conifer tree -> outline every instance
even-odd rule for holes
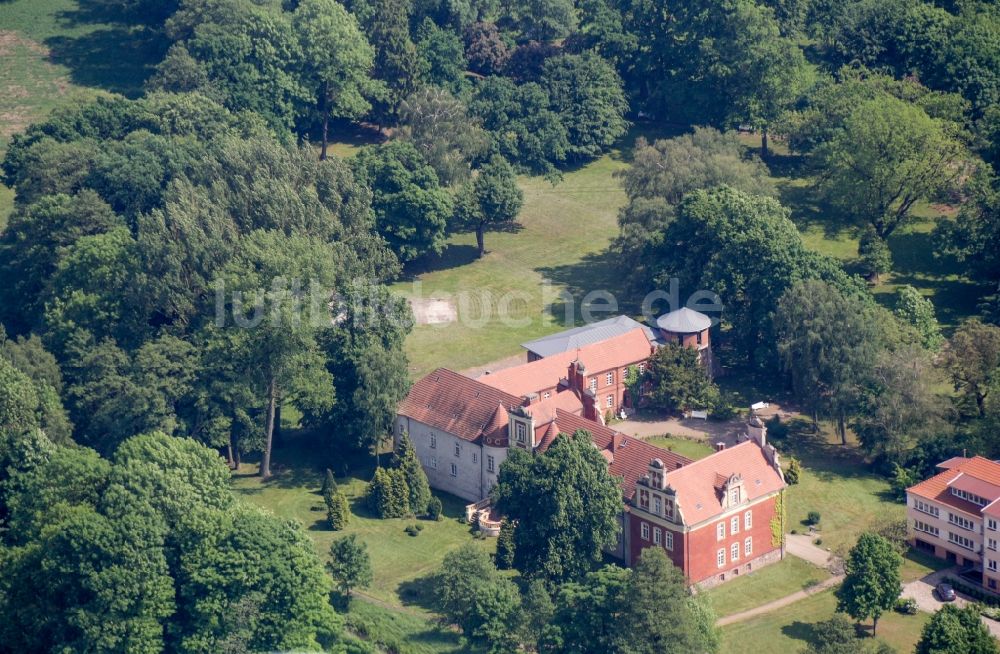
[[[514,533],[515,525],[509,520],[504,518],[501,523],[497,544],[496,556],[495,560],[497,568],[502,570],[511,569],[514,563]]]
[[[335,487],[332,493],[326,498],[327,516],[329,525],[334,531],[342,530],[346,525],[349,519],[350,511],[347,499],[343,492],[340,488]]]
[[[411,441],[404,432],[396,448],[395,465],[402,474],[407,486],[408,503],[411,511],[421,516],[427,512],[431,497],[431,493],[427,477],[417,457]]]
[[[326,499],[337,487],[334,476],[331,470],[328,467],[325,472],[325,476],[321,490],[322,496]]]
[[[409,493],[405,478],[399,469],[377,468],[368,490],[368,500],[371,510],[381,518],[395,518],[404,517],[410,514],[409,499]]]

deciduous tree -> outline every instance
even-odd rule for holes
[[[373,575],[370,558],[365,543],[359,541],[356,534],[351,535],[334,540],[330,548],[330,560],[327,564],[327,568],[331,574],[338,589],[344,594],[349,596],[353,588],[366,588],[372,583]]]
[[[900,569],[903,562],[900,555],[886,539],[873,533],[863,533],[849,553],[845,565],[845,580],[836,593],[838,600],[838,609],[847,613],[856,620],[873,619],[873,635],[881,615],[893,607],[902,590],[901,584]]]

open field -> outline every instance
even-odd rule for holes
[[[420,581],[436,570],[447,552],[465,542],[476,542],[489,549],[495,548],[495,539],[475,541],[468,525],[458,522],[464,515],[464,502],[452,496],[439,494],[444,506],[443,518],[440,522],[412,519],[378,519],[368,512],[363,500],[366,485],[372,474],[372,466],[366,462],[352,468],[346,476],[338,469],[334,469],[338,483],[350,500],[352,516],[344,532],[333,532],[327,527],[325,509],[320,492],[324,471],[322,464],[308,452],[288,446],[275,451],[275,475],[264,483],[256,476],[257,463],[244,464],[234,477],[233,486],[235,493],[283,518],[297,520],[306,527],[322,558],[327,559],[330,544],[336,537],[353,533],[366,543],[373,563],[374,583],[363,593],[392,606],[412,605],[409,610],[425,615],[430,615],[418,605],[426,604],[426,585]],[[404,529],[411,524],[421,524],[424,528],[415,538],[405,534]]]
[[[378,646],[384,651],[400,654],[466,654],[477,651],[464,644],[464,640],[459,633],[445,629],[431,620],[408,613],[390,610],[360,599],[356,599],[351,602],[349,612],[345,617],[345,624],[350,632]]]
[[[798,653],[811,642],[814,624],[830,618],[835,612],[836,600],[831,590],[819,593],[776,612],[723,628],[721,654],[743,654],[750,652]],[[930,614],[920,612],[911,616],[890,612],[883,615],[879,622],[877,636],[901,652],[912,652],[923,626],[930,618]]]
[[[703,594],[710,599],[717,617],[724,617],[750,609],[805,589],[822,582],[831,576],[827,570],[815,566],[795,556],[788,555],[781,562],[765,567],[707,591]]]

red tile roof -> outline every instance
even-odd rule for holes
[[[956,489],[979,496],[989,501],[1000,499],[1000,486],[998,486],[964,473],[960,473],[958,477],[954,478],[949,485],[950,488]]]
[[[468,441],[477,441],[494,419],[498,406],[511,407],[518,406],[521,402],[520,398],[486,385],[445,368],[439,368],[415,383],[397,410],[399,414]]]
[[[955,457],[946,461],[951,467],[942,472],[907,489],[907,492],[923,498],[939,502],[973,515],[980,515],[982,507],[953,495],[949,486],[961,477],[967,477],[987,484],[976,486],[981,489],[991,486],[1000,486],[1000,464],[980,456],[975,456],[970,458]],[[992,502],[999,497],[986,495],[985,499]]]
[[[715,453],[675,470],[666,472],[666,481],[677,493],[678,506],[686,524],[691,525],[707,520],[723,512],[720,482],[723,483],[736,473],[742,476],[744,489],[749,502],[786,487],[782,477],[766,457],[762,448],[754,440],[748,440]]]
[[[558,409],[557,424],[560,433],[571,434],[581,429],[590,432],[594,443],[609,462],[609,470],[611,474],[623,478],[622,485],[624,498],[630,499],[634,493],[636,482],[648,473],[650,461],[657,458],[663,461],[667,470],[691,464],[691,460],[672,451],[657,447],[638,439],[627,436],[613,429],[582,417]],[[545,443],[543,447],[547,448],[550,443]]]
[[[940,463],[935,467],[945,470],[953,468],[969,460],[965,457],[960,457],[956,456]]]
[[[558,386],[561,379],[566,379],[570,362],[578,359],[583,363],[588,375],[596,374],[609,370],[615,370],[648,359],[652,351],[652,346],[643,329],[637,328],[623,334],[579,349],[558,354],[479,377],[478,381],[517,396],[522,396]]]

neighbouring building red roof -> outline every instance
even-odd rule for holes
[[[609,470],[612,475],[622,477],[622,488],[625,499],[630,499],[634,493],[636,482],[648,472],[650,460],[660,458],[668,470],[691,464],[691,460],[672,451],[657,447],[638,439],[633,438],[606,426],[558,409],[556,422],[559,433],[571,434],[579,430],[585,430],[591,434],[594,444],[609,463]],[[552,442],[548,441],[538,448],[543,452]]]
[[[671,471],[667,465],[666,483],[676,491],[678,505],[687,525],[694,525],[724,512],[721,485],[733,475],[742,475],[744,491],[750,502],[786,487],[783,478],[768,459],[762,447],[751,439]]]
[[[478,381],[516,396],[523,396],[558,386],[560,381],[566,378],[569,364],[575,360],[581,361],[584,365],[588,375],[619,368],[647,359],[651,355],[653,346],[642,328],[637,328],[628,332],[579,349],[558,354],[479,377]]]
[[[956,457],[947,461],[950,465],[946,470],[907,489],[908,493],[944,504],[973,515],[979,515],[982,507],[952,494],[951,489],[953,484],[958,484],[957,488],[976,494],[991,502],[1000,499],[1000,494],[990,489],[1000,486],[1000,464],[980,456],[968,458]],[[979,491],[969,490],[974,487]]]
[[[940,463],[935,467],[945,470],[953,468],[969,460],[967,457],[960,457],[956,456]]]
[[[497,409],[501,406],[508,408],[521,404],[520,398],[445,368],[439,368],[415,383],[397,410],[399,414],[468,441],[476,441],[486,432],[496,428],[498,421],[506,421],[506,414],[501,418],[497,418]]]

